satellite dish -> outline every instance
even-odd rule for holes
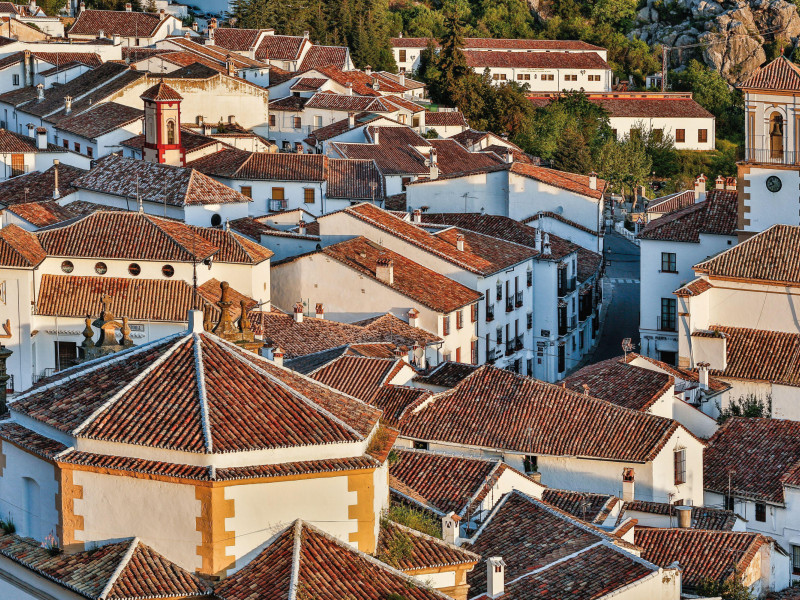
[[[563,214],[564,211],[564,207],[562,206],[558,206],[554,212],[559,215]]]

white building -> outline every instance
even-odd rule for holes
[[[674,365],[678,364],[678,302],[674,292],[694,279],[694,265],[736,245],[737,195],[735,190],[714,189],[707,193],[700,191],[696,198],[698,201],[653,220],[640,231],[639,238],[641,251],[640,274],[640,334],[642,354]]]
[[[89,167],[90,159],[68,149],[48,142],[45,128],[29,128],[26,135],[18,134],[8,130],[0,129],[0,182],[27,173],[46,170],[57,161],[72,166],[85,169]]]

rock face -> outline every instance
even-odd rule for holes
[[[796,42],[800,36],[800,19],[796,6],[786,0],[742,0],[718,2],[714,0],[647,0],[647,5],[638,12],[636,28],[629,35],[639,37],[650,45],[662,44],[675,48],[669,52],[673,68],[695,57],[717,70],[733,85],[742,81],[767,60],[762,44],[773,41]]]

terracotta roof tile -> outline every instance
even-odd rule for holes
[[[692,98],[676,98],[672,97],[660,98],[631,98],[591,97],[590,101],[606,110],[611,117],[625,117],[642,119],[655,117],[680,118],[702,118],[713,119],[714,115],[705,109]]]
[[[16,268],[33,268],[42,262],[46,256],[44,249],[35,235],[13,224],[0,228],[0,266]]]
[[[273,35],[264,35],[255,53],[255,58],[262,61],[275,60],[291,61],[299,59],[303,45],[311,43],[299,36]]]
[[[489,263],[494,272],[506,269],[530,259],[539,254],[529,246],[509,241],[504,237],[494,237],[470,230],[451,227],[435,233],[435,237],[442,239],[456,247],[458,236],[463,236],[464,250],[459,252],[468,253]]]
[[[706,579],[721,583],[725,582],[738,568],[742,573],[746,571],[755,555],[763,544],[768,543],[768,538],[756,533],[673,528],[668,529],[648,528],[636,528],[634,533],[635,543],[642,548],[642,558],[665,568],[677,561],[680,565],[682,586],[691,589]]]
[[[0,129],[0,152],[7,153],[29,153],[52,152],[66,152],[63,148],[50,143],[47,144],[47,148],[42,150],[38,149],[37,143],[35,138],[20,134],[4,129]]]
[[[159,14],[151,13],[104,10],[95,10],[87,9],[80,13],[77,19],[68,32],[68,36],[77,35],[98,35],[101,30],[108,36],[116,34],[125,37],[132,37],[147,38],[152,37],[162,24]]]
[[[579,456],[619,460],[650,461],[661,451],[669,438],[680,427],[673,420],[623,408],[611,403],[573,392],[560,387],[489,366],[482,366],[451,390],[437,394],[421,408],[406,417],[401,424],[401,435],[408,438],[499,449],[534,455]],[[515,415],[513,419],[502,418],[511,414]]]
[[[266,29],[248,29],[240,28],[218,27],[215,31],[215,45],[238,52],[253,50],[261,34],[269,30]]]
[[[786,284],[800,284],[800,256],[796,250],[800,245],[800,227],[787,225],[775,225],[732,248],[694,267],[695,271],[712,276],[772,282]],[[736,191],[730,192],[735,195]]]
[[[729,484],[734,496],[780,504],[784,502],[783,482],[789,478],[792,486],[798,485],[797,472],[800,466],[800,422],[767,418],[734,418],[729,419],[710,439],[704,455],[704,489],[720,494],[727,494]]]
[[[258,68],[269,68],[268,63],[252,59],[244,54],[230,51],[215,39],[215,45],[205,45],[192,40],[181,37],[170,38],[170,43],[184,50],[180,53],[193,56],[196,62],[217,68],[227,74],[227,65],[231,64],[235,69]],[[216,31],[220,31],[219,27]]]
[[[360,112],[393,113],[399,110],[397,106],[388,102],[386,98],[329,93],[330,92],[318,92],[311,97],[305,105],[306,110],[311,108],[344,112]]]
[[[426,111],[425,116],[425,123],[427,127],[446,126],[451,126],[449,127],[459,126],[468,127],[465,117],[461,111]]]
[[[800,69],[787,58],[782,55],[777,58],[763,67],[759,69],[754,73],[738,87],[745,90],[780,90],[795,91],[800,90]]]
[[[431,372],[426,375],[419,375],[413,379],[418,382],[438,387],[450,388],[454,387],[462,380],[474,372],[479,366],[450,361],[446,361],[434,368]]]
[[[308,374],[313,379],[337,390],[366,402],[370,402],[371,398],[376,394],[380,387],[384,385],[400,363],[407,364],[398,359],[388,359],[354,356],[343,356]]]
[[[737,520],[737,516],[733,511],[708,507],[691,507],[691,519],[693,528],[698,529],[728,531],[732,530]],[[618,523],[628,517],[627,511],[654,514],[674,517],[677,524],[677,518],[675,506],[667,503],[634,500],[625,502],[619,516]]]
[[[67,449],[67,446],[53,439],[46,437],[9,420],[0,421],[0,439],[44,458],[51,459],[57,454]]]
[[[599,69],[606,70],[611,68],[596,52],[493,52],[470,50],[464,50],[467,66],[475,68],[521,68],[550,69]]]
[[[430,396],[430,392],[420,388],[396,385],[385,385],[377,389],[374,395],[370,398],[369,403],[383,411],[383,419],[386,423],[396,426],[407,412],[426,400]]]
[[[225,149],[219,152],[205,156],[191,162],[186,166],[202,173],[216,177],[259,180],[300,181],[325,181],[328,173],[328,157],[319,154],[267,153],[251,152],[235,149]]]
[[[701,233],[708,234],[733,236],[736,230],[738,217],[738,199],[736,190],[715,190],[707,191],[706,200],[672,212],[650,222],[639,233],[640,239],[699,243]]]
[[[306,53],[299,67],[298,71],[305,71],[319,67],[332,66],[342,69],[346,66],[348,51],[347,47],[341,46],[327,46],[313,45]]]
[[[550,218],[569,225],[574,228],[596,236],[603,236],[603,231],[593,230],[568,219],[563,216],[551,211],[540,211],[530,217],[520,220],[524,225],[545,218]]]
[[[56,201],[51,200],[39,202],[31,202],[19,204],[15,204],[8,207],[7,211],[26,221],[37,228],[44,227],[62,222],[75,216],[69,209],[60,205]]]
[[[699,383],[699,376],[697,371],[684,368],[676,367],[667,363],[645,356],[630,352],[626,356],[628,362],[639,360],[649,363],[658,369],[671,375],[675,378],[676,382],[681,381],[695,383]],[[714,377],[709,377],[709,388],[714,391],[721,391],[731,388],[728,384]]]
[[[349,118],[346,118],[322,127],[311,132],[306,140],[312,146],[318,143],[332,138],[350,130],[349,122]],[[384,117],[373,113],[364,113],[362,112],[355,115],[355,126],[358,127]]]
[[[140,96],[140,99],[152,101],[179,101],[183,99],[181,95],[171,87],[162,81],[144,91]]]
[[[481,559],[478,555],[420,532],[387,519],[382,521],[376,553],[376,558],[407,573],[419,570],[448,566],[476,563]],[[411,546],[409,552],[396,557],[397,553],[392,551],[399,544]]]
[[[520,39],[484,38],[477,38],[472,37],[464,39],[464,49],[533,50],[548,51],[571,50],[592,51],[604,50],[604,48],[577,40]],[[391,38],[390,42],[393,47],[425,48],[430,38],[418,37],[400,37],[398,38]]]
[[[614,495],[579,492],[549,488],[545,488],[542,492],[542,500],[581,520],[600,525],[609,515],[614,506],[621,500]]]
[[[383,176],[374,160],[340,159],[329,159],[327,175],[327,197],[332,198],[340,198],[352,200],[370,201],[383,199],[385,195],[385,189]]]
[[[669,213],[682,208],[695,204],[696,198],[694,190],[684,190],[686,191],[676,193],[663,197],[655,199],[648,204],[646,212],[651,213]]]
[[[607,183],[598,177],[595,190],[590,187],[590,177],[578,174],[565,172],[529,164],[514,162],[510,168],[510,172],[526,177],[537,180],[543,183],[597,199],[601,199]]]
[[[698,278],[680,288],[674,292],[676,296],[687,297],[697,296],[715,287],[706,279]]]
[[[312,91],[316,91],[328,82],[327,78],[306,77],[302,77],[289,88],[293,91],[305,92]]]
[[[106,133],[143,119],[144,111],[113,102],[105,102],[97,105],[93,108],[78,115],[60,120],[56,128],[89,139],[94,139]]]

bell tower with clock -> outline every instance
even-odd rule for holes
[[[782,55],[752,74],[740,87],[744,93],[745,115],[745,159],[738,164],[738,233],[740,242],[776,224],[800,225],[800,69]]]

